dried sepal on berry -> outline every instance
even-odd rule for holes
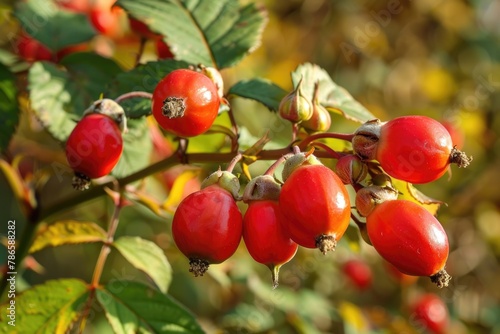
[[[380,130],[383,124],[379,119],[375,119],[366,122],[362,125],[355,131],[354,136],[352,140],[353,150],[361,159],[366,160],[372,160],[376,158],[377,145],[380,135]]]
[[[359,157],[355,155],[350,154],[342,157],[338,159],[335,169],[338,175],[344,184],[357,184],[363,181],[366,177],[368,173],[368,169],[366,165]]]
[[[94,101],[91,106],[84,111],[83,116],[93,113],[103,114],[109,117],[115,121],[119,127],[122,133],[126,133],[128,131],[127,124],[127,120],[124,109],[118,103],[111,99],[104,98]]]
[[[397,199],[398,195],[398,191],[391,187],[369,186],[361,189],[357,191],[356,196],[355,202],[356,208],[360,215],[364,217],[369,216],[376,206],[386,201],[393,200]]]

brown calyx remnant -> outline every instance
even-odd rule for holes
[[[72,180],[72,185],[74,189],[82,191],[90,188],[91,180],[88,176],[84,174],[79,172],[75,172],[75,174]]]
[[[431,281],[436,284],[438,288],[441,288],[446,287],[449,285],[449,281],[450,281],[452,277],[447,273],[445,269],[443,269],[431,276],[430,277]]]
[[[316,246],[325,256],[328,251],[335,251],[336,246],[337,242],[335,237],[331,235],[325,235],[323,234],[317,237],[316,238]]]
[[[184,115],[186,108],[185,99],[176,97],[168,97],[163,101],[163,105],[161,109],[162,111],[162,115],[163,115],[171,119],[180,117],[184,116]]]
[[[193,273],[195,277],[202,276],[205,274],[209,267],[209,262],[206,260],[201,259],[197,258],[191,258],[190,257],[189,262],[190,267],[188,271]]]
[[[450,163],[452,163],[456,164],[460,168],[464,168],[468,166],[471,162],[473,158],[468,156],[463,152],[459,150],[454,146],[451,151],[450,156]]]

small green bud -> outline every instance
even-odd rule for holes
[[[280,103],[279,108],[279,113],[281,117],[290,121],[293,123],[299,123],[307,120],[311,118],[313,114],[312,104],[309,99],[304,96],[301,90],[302,79],[298,84],[296,89],[283,98]]]

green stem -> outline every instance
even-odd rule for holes
[[[115,203],[115,208],[109,224],[106,241],[103,245],[96,263],[91,283],[90,285],[91,289],[95,289],[99,286],[100,278],[101,278],[105,263],[109,254],[111,250],[111,245],[113,242],[115,233],[118,226],[119,220],[119,216],[124,203],[123,196],[121,190],[119,196]]]
[[[311,145],[314,147],[316,147],[320,148],[326,152],[330,154],[331,158],[335,159],[339,159],[344,156],[344,154],[337,152],[326,145],[327,144],[317,142],[313,142]]]
[[[353,137],[354,137],[354,134],[335,133],[333,132],[327,132],[323,133],[320,133],[309,136],[303,140],[298,144],[301,148],[303,151],[307,146],[307,145],[316,140],[329,138],[330,139],[338,139],[347,141],[351,142]]]
[[[143,169],[123,178],[100,185],[83,192],[79,192],[72,196],[54,204],[46,208],[43,208],[38,216],[38,221],[42,221],[55,214],[61,212],[79,204],[96,198],[105,194],[105,188],[109,187],[113,188],[113,184],[116,183],[121,188],[128,184],[142,179],[146,177],[162,171],[176,164],[182,163],[183,158],[190,163],[226,162],[231,161],[234,157],[234,153],[197,153],[187,154],[183,157],[177,155],[173,155]],[[276,160],[286,154],[291,152],[291,148],[286,148],[271,150],[263,150],[257,155],[258,160]],[[320,158],[332,158],[327,152],[317,151],[314,155]]]
[[[226,169],[226,171],[232,173],[233,170],[237,163],[242,159],[242,156],[239,152],[230,162]]]
[[[141,59],[145,49],[146,41],[147,43],[147,38],[141,36],[140,41],[139,49],[135,59],[134,68],[140,65],[140,59]]]
[[[284,155],[279,158],[268,168],[264,174],[265,175],[267,175],[272,176],[274,173],[277,167],[281,164],[287,159],[294,155],[294,153],[289,153],[285,155]]]
[[[152,99],[152,94],[148,92],[138,91],[132,91],[134,92],[129,92],[121,95],[117,97],[114,101],[117,103],[121,103],[122,101],[133,98],[139,98]]]

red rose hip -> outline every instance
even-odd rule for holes
[[[449,314],[446,305],[437,295],[428,293],[419,298],[412,307],[413,312],[409,322],[419,329],[422,325],[430,332],[434,334],[445,334],[449,324]]]
[[[75,172],[74,187],[81,190],[88,188],[90,180],[89,179],[101,177],[110,173],[119,160],[123,150],[123,141],[119,125],[109,116],[97,113],[91,113],[84,116],[77,124],[70,135],[67,141],[65,150],[68,163]]]
[[[402,116],[383,123],[378,120],[367,122],[357,130],[353,139],[353,148],[360,157],[367,160],[376,159],[380,164],[386,173],[395,178],[417,184],[431,182],[441,177],[447,170],[450,163],[455,163],[460,167],[467,167],[472,159],[454,147],[450,134],[442,124],[431,118],[423,116]]]
[[[365,262],[361,260],[357,259],[351,259],[342,264],[342,271],[353,285],[359,290],[364,290],[370,287],[372,283],[373,277],[372,271],[369,265]]]
[[[220,102],[216,86],[212,80],[202,73],[186,69],[179,69],[173,71],[162,79],[158,84],[153,92],[152,109],[153,116],[162,128],[180,137],[191,137],[199,135],[207,131],[211,126],[217,116]]]
[[[287,178],[282,187],[279,199],[279,203],[287,219],[286,227],[291,239],[301,246],[309,248],[317,248],[326,255],[327,251],[334,250],[337,242],[344,234],[349,224],[350,218],[350,203],[347,191],[341,180],[332,170],[321,164],[306,165],[298,166]]]
[[[273,273],[273,287],[278,287],[278,276],[280,267],[291,260],[297,251],[298,245],[290,239],[283,226],[285,218],[282,213],[277,201],[267,200],[262,200],[258,201],[251,201],[244,216],[243,223],[243,238],[249,253],[255,261],[267,265]]]
[[[437,219],[421,206],[413,202],[405,200],[390,200],[377,205],[367,217],[367,231],[372,245],[382,257],[393,265],[404,274],[416,276],[429,276],[434,283],[441,287],[447,286],[451,278],[444,269],[449,253],[449,246],[446,233]]]
[[[190,271],[196,276],[202,276],[208,268],[209,264],[216,264],[224,261],[234,254],[240,242],[242,234],[242,216],[232,194],[217,184],[213,184],[188,196],[179,204],[173,218],[172,227],[173,238],[178,248],[190,261]]]

